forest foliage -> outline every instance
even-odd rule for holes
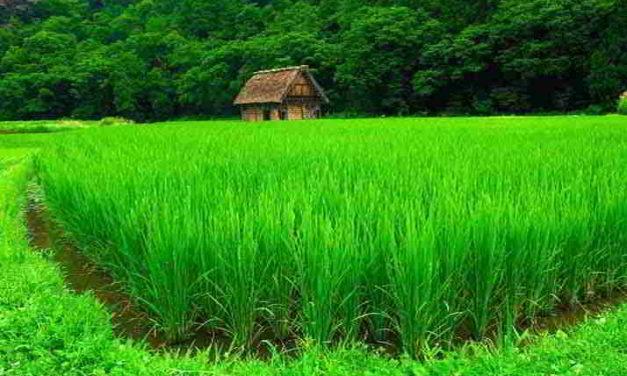
[[[599,112],[615,109],[619,94],[627,88],[627,0],[617,0],[349,0],[0,0],[0,120],[72,117],[89,119],[120,115],[144,122],[186,116],[223,116],[235,113],[231,102],[243,83],[256,70],[296,64],[309,64],[333,102],[329,111],[348,114],[476,114],[586,111]]]

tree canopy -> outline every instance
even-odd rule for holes
[[[222,116],[235,113],[231,102],[244,82],[255,70],[307,63],[330,96],[332,111],[359,114],[419,114],[452,113],[485,114],[594,109],[601,111],[612,108],[627,84],[627,0],[345,0],[1,0],[0,5],[0,119],[30,119],[60,117],[96,118],[116,115],[146,122],[184,116]]]

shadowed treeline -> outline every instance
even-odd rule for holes
[[[626,27],[627,3],[623,0],[567,0],[563,1],[473,0],[469,1],[409,0],[267,0],[263,1],[229,0],[52,0],[7,2],[0,2],[0,120],[72,117],[91,119],[109,116],[122,116],[143,121],[190,116],[224,116],[233,114],[232,100],[245,80],[256,70],[302,64],[310,65],[331,98],[331,112],[345,114],[384,114],[461,113],[476,114],[585,111],[595,113],[614,109],[616,100],[627,83]]]

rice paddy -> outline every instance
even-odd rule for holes
[[[56,135],[59,140],[37,156],[36,167],[47,206],[64,231],[92,260],[108,269],[149,315],[171,342],[182,341],[200,331],[218,333],[238,348],[251,349],[262,341],[280,343],[305,339],[328,345],[342,341],[387,344],[415,356],[430,347],[451,347],[468,339],[501,341],[520,327],[561,307],[602,297],[627,286],[627,125],[624,117],[578,117],[334,120],[253,125],[238,122],[172,123],[150,127],[93,129]]]

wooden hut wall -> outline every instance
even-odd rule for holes
[[[315,96],[315,89],[310,81],[301,73],[294,81],[292,85],[291,89],[288,94],[288,97],[292,96],[293,97],[311,97]]]
[[[291,120],[314,119],[319,118],[321,114],[321,106],[319,101],[314,99],[315,100],[307,100],[299,101],[293,100],[287,102],[288,114],[288,119]]]
[[[243,107],[242,110],[242,119],[248,121],[258,121],[263,120],[263,110],[257,107]]]
[[[288,119],[291,120],[298,120],[303,119],[304,115],[303,114],[303,109],[302,105],[298,104],[288,104]]]
[[[248,106],[242,108],[242,120],[249,121],[262,121],[266,120],[265,115],[269,114],[270,118],[269,120],[280,120],[280,113],[279,106],[275,105],[261,105],[259,106]]]

